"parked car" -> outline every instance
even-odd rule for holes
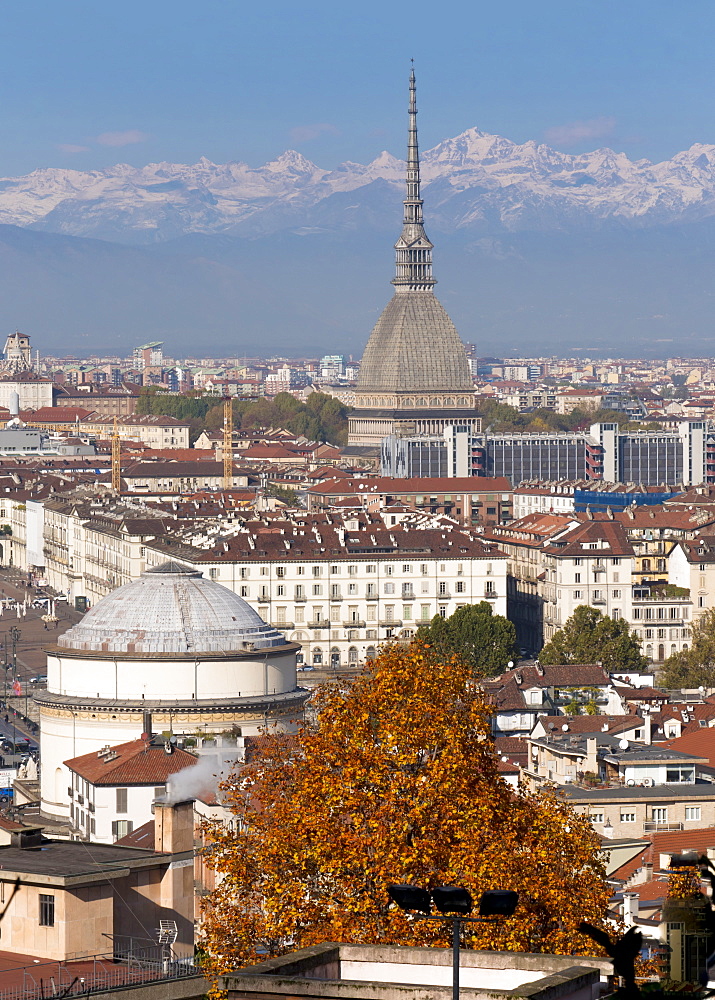
[[[39,674],[29,678],[29,683],[33,685],[40,684],[46,684],[47,680],[47,674]]]
[[[68,598],[66,594],[59,594],[55,596],[54,600],[57,602],[62,602],[66,603],[68,602]]]

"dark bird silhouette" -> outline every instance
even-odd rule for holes
[[[635,998],[640,996],[640,991],[636,985],[635,974],[635,961],[641,950],[643,938],[642,932],[633,926],[622,937],[613,939],[604,931],[586,922],[582,922],[579,926],[579,931],[588,936],[604,949],[612,960],[615,974],[623,978],[624,986],[621,995]]]

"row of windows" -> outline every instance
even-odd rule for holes
[[[668,629],[660,628],[658,629],[634,629],[634,634],[637,638],[654,639],[654,638],[676,640],[681,638],[686,639],[690,638],[690,629],[676,629],[678,628]]]
[[[321,565],[315,565],[308,567],[299,564],[293,567],[296,576],[311,575],[316,578],[326,575],[341,575],[345,568],[348,576],[358,576],[361,569],[368,574],[378,573],[378,564],[365,564],[361,565],[349,564],[345,567],[341,565],[332,565],[328,567]],[[239,573],[241,580],[250,578],[252,568],[257,570],[259,576],[270,576],[270,566],[263,565],[257,567],[240,567]],[[424,576],[429,575],[435,571],[435,563],[419,564],[419,573]],[[388,576],[393,575],[397,568],[397,564],[387,563],[382,566],[383,573]],[[288,572],[288,567],[278,565],[274,570],[276,578],[284,578]],[[411,564],[401,564],[401,573],[410,575],[417,571],[416,567]],[[456,568],[457,575],[462,575],[465,571],[464,563],[457,563]],[[439,564],[439,571],[443,573],[447,572],[447,563]],[[492,573],[492,563],[486,563],[485,568],[487,574]],[[450,570],[455,567],[450,563]],[[305,572],[309,568],[311,573]]]
[[[305,585],[296,584],[293,593],[294,600],[305,600],[307,596]],[[341,600],[343,595],[339,584],[331,584],[329,594],[331,599]],[[378,585],[368,583],[365,587],[365,596],[369,598],[379,596]],[[402,597],[413,597],[415,593],[411,583],[402,583],[401,588]],[[396,584],[386,581],[383,585],[383,595],[393,595],[397,593]],[[310,588],[310,595],[314,597],[324,596],[323,584],[313,584]],[[271,592],[268,585],[259,586],[258,600],[271,598]],[[449,596],[449,584],[444,581],[439,581],[437,591],[439,596]],[[274,588],[275,597],[288,597],[285,584],[276,584]],[[465,581],[456,581],[453,586],[456,593],[463,594],[467,593],[467,586]],[[347,597],[358,597],[358,584],[347,584]],[[239,596],[250,599],[251,593],[249,585],[242,584],[239,589]],[[430,590],[430,584],[424,581],[420,587],[421,594],[428,594]],[[495,584],[491,581],[486,581],[484,589],[488,592],[495,592]]]
[[[312,606],[311,611],[311,617],[306,618],[305,609],[301,607],[294,608],[293,619],[296,624],[329,622],[333,624],[344,622],[348,625],[352,623],[359,625],[362,619],[358,608],[349,608],[344,610],[339,607],[330,609],[330,619],[325,619],[325,611],[323,606]],[[394,605],[385,605],[379,613],[379,619],[385,621],[400,620],[397,616],[398,608]],[[274,625],[280,626],[288,623],[288,607],[276,607]],[[431,604],[424,604],[419,606],[419,619],[423,621],[430,621],[434,612]],[[369,622],[378,622],[378,611],[376,607],[367,607],[364,618]],[[401,620],[412,620],[414,612],[413,605],[402,605],[401,614]],[[446,607],[440,605],[439,612],[442,617],[446,616]]]
[[[608,591],[602,591],[599,589],[594,589],[592,592],[592,600],[597,601],[606,599]],[[618,589],[613,590],[611,595],[613,599],[620,599],[621,595],[621,591]],[[583,592],[580,590],[574,590],[573,596],[575,600],[581,599]],[[558,591],[558,597],[560,598],[562,592]]]
[[[663,806],[651,807],[650,816],[652,822],[664,824],[668,822],[668,807]],[[685,806],[685,821],[701,821],[701,806]],[[632,810],[620,810],[620,823],[636,823],[636,812]],[[604,824],[604,812],[600,811],[594,811],[589,814],[589,821],[595,824]]]
[[[642,608],[636,607],[633,608],[633,619],[636,620],[642,619],[647,620],[662,620],[668,618],[673,620],[682,618],[687,619],[689,609],[685,606],[681,607],[672,607],[668,608],[660,607],[655,608],[651,607]]]

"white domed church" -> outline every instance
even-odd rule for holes
[[[178,735],[218,732],[237,726],[244,736],[257,734],[263,727],[275,725],[290,731],[299,721],[308,692],[296,686],[296,653],[300,647],[265,622],[246,602],[228,589],[177,563],[167,562],[143,574],[140,578],[111,592],[48,649],[47,690],[39,694],[42,763],[41,796],[44,815],[67,818],[69,773],[63,761],[137,738],[142,733],[144,713],[151,713],[155,731],[169,730]]]

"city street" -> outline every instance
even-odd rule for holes
[[[55,615],[58,619],[57,623],[46,623],[41,619],[46,612],[44,608],[35,609],[29,606],[36,598],[38,590],[25,586],[26,575],[8,568],[0,570],[0,601],[15,600],[22,604],[27,599],[29,603],[24,614],[18,615],[14,608],[3,607],[0,616],[0,666],[13,663],[13,629],[15,637],[15,659],[21,694],[13,694],[13,670],[0,670],[0,739],[18,740],[29,738],[33,747],[37,747],[37,732],[33,733],[23,717],[37,721],[38,715],[33,702],[33,691],[45,687],[44,683],[30,684],[30,678],[46,674],[46,659],[44,647],[55,642],[65,631],[80,620],[82,615],[64,602],[55,602]],[[43,588],[43,593],[50,594],[49,588]],[[3,755],[8,763],[11,757]]]

